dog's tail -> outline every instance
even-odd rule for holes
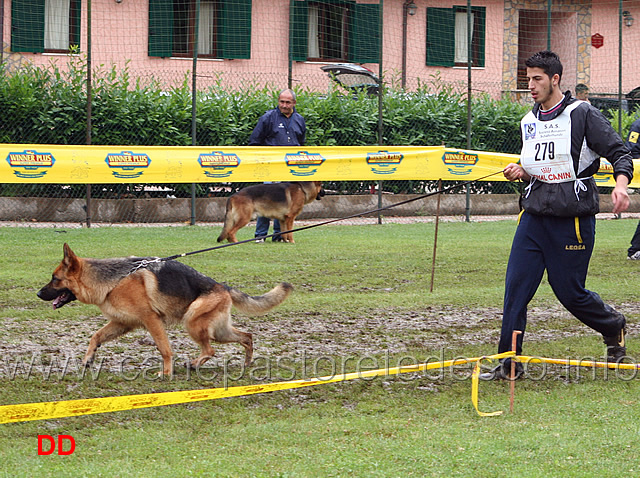
[[[284,301],[293,290],[293,286],[287,282],[282,282],[264,295],[258,296],[251,296],[235,288],[230,288],[230,293],[232,300],[234,306],[241,312],[251,316],[264,314]]]

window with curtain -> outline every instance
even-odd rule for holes
[[[192,58],[197,44],[198,57],[223,58],[250,58],[251,24],[252,0],[200,0],[200,7],[198,16],[196,0],[149,0],[149,56],[170,57],[187,57]]]
[[[376,63],[380,61],[380,4],[363,4],[346,0],[309,1],[305,0],[294,0],[290,22],[290,51],[292,59],[296,61],[328,61],[364,63]]]
[[[308,10],[308,58],[313,59],[327,61],[347,61],[349,48],[348,36],[349,10],[349,6],[319,3],[310,3]]]
[[[25,0],[14,0],[11,4],[11,50],[17,52],[53,52],[68,53],[70,49],[80,44],[81,21],[81,0]]]
[[[199,57],[218,57],[217,39],[219,3],[215,0],[200,0],[199,18],[196,14],[196,0],[180,0],[173,3],[173,45],[171,56],[180,57],[193,57],[196,38],[196,23],[197,25],[197,51]]]
[[[471,13],[469,18],[466,11],[455,11],[455,48],[454,63],[467,65],[469,53],[468,42],[469,21],[471,19],[472,30],[473,32],[473,20],[475,14]]]
[[[469,19],[466,7],[455,6],[451,8],[427,8],[427,53],[426,64],[430,66],[468,66],[469,52],[471,53],[471,67],[484,67],[485,61],[485,51],[486,7],[472,7],[470,12],[471,22],[471,49],[468,48]]]
[[[45,0],[45,20],[44,45],[45,51],[50,50],[68,50],[69,46],[70,10],[70,0]]]

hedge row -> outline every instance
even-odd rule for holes
[[[191,145],[191,103],[190,81],[186,77],[181,87],[166,89],[157,79],[132,79],[127,68],[120,70],[100,68],[93,73],[91,133],[92,144],[147,145]],[[0,143],[85,144],[87,107],[85,62],[74,56],[69,72],[63,72],[54,66],[47,68],[27,66],[17,72],[0,72]],[[465,97],[433,78],[413,92],[387,89],[383,97],[383,143],[389,145],[445,145],[456,148],[466,148],[467,114]],[[324,95],[299,89],[297,109],[305,117],[308,127],[307,145],[378,145],[378,99],[365,94],[349,95],[336,89]],[[196,114],[197,145],[245,145],[259,116],[277,104],[278,90],[263,87],[242,92],[226,90],[219,86],[198,92]],[[484,94],[472,99],[473,115],[471,149],[516,153],[520,149],[519,121],[527,108],[509,101],[492,99]]]

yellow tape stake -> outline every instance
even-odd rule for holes
[[[359,372],[308,379],[257,385],[238,386],[234,387],[146,394],[51,402],[46,402],[0,406],[0,424],[18,422],[59,418],[162,406],[248,395],[333,383],[349,380],[418,372],[476,362],[481,358],[471,358],[444,361]],[[497,359],[513,355],[513,351],[486,357],[488,359]]]
[[[477,360],[474,368],[472,376],[472,395],[471,399],[474,406],[479,416],[485,417],[486,416],[498,416],[503,414],[503,411],[487,412],[483,412],[479,410],[478,404],[478,400],[479,378],[481,367],[481,361],[490,359],[488,357],[482,357]]]

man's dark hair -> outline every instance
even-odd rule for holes
[[[578,83],[575,87],[575,91],[576,93],[583,92],[588,92],[589,90],[588,86],[586,84],[582,83]]]
[[[563,66],[557,54],[548,50],[544,50],[536,53],[526,60],[525,63],[526,67],[533,68],[541,68],[548,77],[551,78],[556,74],[558,74],[560,79],[562,78]]]

